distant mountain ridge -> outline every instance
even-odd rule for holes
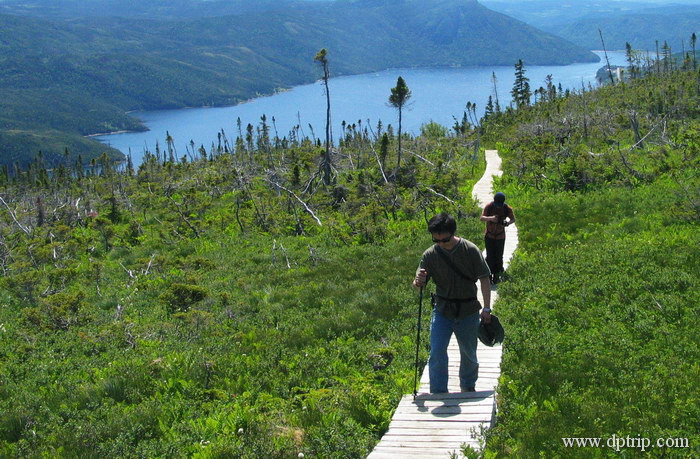
[[[52,19],[61,18],[116,17],[167,20],[200,17],[208,17],[265,12],[274,9],[285,8],[299,0],[146,0],[32,0],[26,1],[0,0],[0,14],[4,13]]]
[[[566,37],[579,45],[591,47],[597,42],[600,48],[599,29],[603,32],[608,49],[624,49],[628,41],[634,49],[655,51],[657,41],[660,48],[666,42],[676,52],[690,49],[690,38],[693,33],[700,34],[700,5],[692,6],[685,6],[668,6],[661,8],[650,8],[639,11],[609,16],[596,16],[586,17],[569,24],[563,24],[547,28],[550,33]]]
[[[325,3],[285,2],[268,8],[263,15],[258,11],[242,11],[236,15],[163,20],[90,16],[50,20],[0,13],[0,163],[27,162],[40,146],[48,163],[60,161],[67,145],[73,154],[93,157],[104,151],[118,157],[118,153],[81,136],[89,134],[142,128],[138,121],[124,114],[131,110],[227,105],[317,79],[320,73],[312,58],[321,47],[328,48],[332,75],[355,74],[391,68],[485,65],[510,65],[522,58],[528,65],[561,64],[599,60],[593,53],[480,5],[476,0],[362,0]],[[177,4],[194,6],[208,2],[181,0]],[[22,2],[22,8],[30,8],[32,1]],[[0,3],[6,11],[13,2]],[[57,131],[62,136],[51,142]]]
[[[542,30],[559,36],[587,49],[601,49],[601,43],[598,29],[602,30],[607,49],[624,49],[628,41],[634,49],[654,51],[658,40],[660,47],[665,41],[676,51],[688,50],[689,39],[693,32],[700,34],[700,3],[690,4],[688,0],[681,0],[662,6],[634,1],[622,1],[594,0],[582,4],[572,0],[539,0],[524,2],[505,2],[501,0],[485,0],[484,4],[490,8],[521,20]]]

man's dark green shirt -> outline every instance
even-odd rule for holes
[[[423,254],[417,273],[422,268],[426,270],[430,279],[436,283],[436,294],[440,297],[448,299],[464,299],[477,297],[477,287],[476,283],[479,279],[490,276],[490,271],[479,248],[474,244],[461,237],[459,241],[451,250],[446,250],[436,244],[427,249]],[[469,282],[453,270],[443,259],[437,251],[442,251],[461,272],[473,281]]]

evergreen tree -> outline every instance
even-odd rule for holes
[[[495,73],[496,72],[492,72],[491,83],[492,81],[493,89],[493,95],[495,100],[494,103],[494,109],[495,113],[500,113],[501,109],[498,95],[497,84],[497,79]]]
[[[673,69],[673,58],[671,48],[665,40],[662,47],[663,65],[664,72],[667,73]]]
[[[261,120],[260,124],[258,128],[258,136],[257,140],[258,150],[262,150],[266,152],[268,156],[268,167],[272,167],[272,156],[269,133],[270,129],[267,123],[267,118],[265,114],[263,114],[260,119]]]
[[[43,200],[41,196],[40,196],[36,198],[37,214],[37,222],[36,226],[39,227],[43,226],[46,220],[46,218]]]
[[[695,71],[696,67],[696,44],[697,38],[696,33],[693,32],[691,36],[691,43],[693,55],[693,68]]]
[[[107,213],[107,218],[113,223],[118,223],[121,219],[121,214],[116,196],[113,193],[108,199],[109,205],[109,209]]]
[[[635,79],[637,75],[636,72],[634,52],[630,43],[626,41],[626,56],[631,79]]]
[[[487,103],[485,107],[484,117],[482,117],[486,120],[487,120],[494,114],[494,110],[493,97],[489,95]]]
[[[168,161],[172,164],[176,163],[175,162],[175,152],[174,141],[173,137],[169,134],[169,131],[166,131],[166,141],[168,156]]]
[[[465,112],[468,116],[469,121],[476,127],[480,127],[480,123],[478,117],[476,113],[477,106],[476,104],[471,102],[472,101],[468,101],[466,105],[466,112]]]
[[[517,109],[524,107],[529,106],[531,95],[529,80],[525,75],[524,63],[520,58],[515,65],[515,79],[511,94],[516,107]]]
[[[470,122],[469,124],[468,116],[466,111],[464,111],[461,121],[457,119],[454,115],[453,118],[455,121],[453,128],[456,134],[463,136],[467,133],[470,127]]]
[[[557,92],[556,87],[553,82],[553,76],[550,74],[548,74],[545,79],[546,87],[546,92],[544,93],[546,96],[546,100],[551,101],[555,100]]]
[[[252,160],[254,147],[254,137],[253,132],[254,128],[252,124],[248,123],[246,127],[246,133],[245,137],[246,143],[246,147],[248,151],[251,160]]]
[[[396,171],[398,171],[400,167],[402,151],[401,136],[402,138],[402,111],[408,101],[412,95],[411,91],[406,84],[403,78],[400,75],[397,80],[396,87],[391,88],[391,94],[389,98],[389,104],[398,110],[399,117],[398,138],[398,153]]]
[[[131,153],[130,150],[127,156],[126,172],[128,176],[130,176],[134,175],[134,167]]]
[[[322,79],[325,87],[326,102],[325,149],[322,167],[323,171],[323,180],[324,184],[329,185],[331,182],[331,138],[331,113],[330,96],[328,82],[330,74],[329,69],[329,62],[327,56],[327,50],[323,48],[315,55],[314,60],[320,63],[322,67],[323,73]]]
[[[75,173],[78,178],[78,179],[82,179],[84,176],[85,167],[83,161],[82,155],[79,154],[76,160],[75,165]]]
[[[389,136],[385,133],[384,133],[381,138],[380,153],[380,159],[382,167],[383,169],[386,162],[386,158],[388,154],[389,140]]]
[[[656,73],[659,74],[661,73],[661,67],[660,69],[661,63],[661,59],[659,49],[659,44],[658,40],[655,41],[656,51],[656,58],[655,65]]]

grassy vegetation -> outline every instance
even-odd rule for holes
[[[158,456],[235,457],[365,457],[386,429],[398,398],[411,391],[417,298],[408,285],[421,252],[429,243],[425,220],[442,209],[457,215],[461,235],[480,243],[482,227],[470,190],[484,169],[477,138],[502,152],[505,174],[496,187],[505,191],[516,211],[522,244],[499,291],[498,311],[507,331],[500,385],[498,424],[486,433],[485,457],[637,457],[640,448],[566,448],[562,437],[688,439],[688,448],[653,448],[652,457],[694,457],[700,454],[698,389],[700,342],[694,327],[698,317],[700,257],[700,75],[697,70],[672,70],[660,65],[646,78],[579,94],[546,92],[535,105],[490,114],[479,129],[465,124],[454,137],[438,125],[425,126],[421,137],[402,139],[404,162],[395,170],[397,140],[392,129],[347,126],[333,159],[333,180],[322,183],[321,146],[303,138],[273,139],[262,119],[256,136],[200,153],[198,161],[173,158],[168,150],[149,155],[138,170],[115,171],[104,156],[91,169],[59,167],[50,176],[39,160],[15,176],[0,173],[0,455],[12,457]]]
[[[2,196],[12,210],[0,212],[2,304],[0,322],[0,455],[10,457],[295,457],[301,452],[313,457],[364,457],[384,432],[401,395],[412,390],[417,299],[410,282],[422,250],[430,244],[424,218],[445,209],[459,216],[462,235],[478,240],[481,229],[470,190],[485,168],[480,156],[474,157],[472,141],[466,137],[403,139],[404,166],[385,181],[377,163],[396,164],[394,135],[383,147],[364,132],[348,129],[339,154],[334,155],[335,183],[325,186],[318,179],[320,148],[306,140],[284,147],[265,137],[257,140],[262,149],[246,150],[241,141],[235,155],[216,150],[197,162],[175,164],[152,155],[136,174],[118,173],[103,164],[99,175],[59,170],[50,178],[33,169],[3,185]],[[320,225],[294,196],[304,201]]]
[[[506,191],[518,214],[520,246],[508,274],[511,279],[499,288],[501,320],[506,323],[508,338],[505,348],[499,392],[500,412],[497,426],[487,434],[486,457],[692,457],[700,452],[697,422],[700,412],[698,396],[700,341],[696,330],[700,301],[700,237],[697,230],[700,219],[700,122],[698,115],[700,80],[697,70],[673,72],[550,102],[492,120],[493,137],[505,141],[499,145],[506,172],[499,186]],[[656,447],[643,453],[639,447],[566,448],[562,437],[602,437],[602,444],[612,438],[687,439],[690,448]]]

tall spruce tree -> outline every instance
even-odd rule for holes
[[[662,52],[663,68],[664,72],[667,73],[673,69],[673,60],[672,51],[670,46],[667,41],[664,41],[662,48]]]
[[[406,83],[400,75],[397,80],[396,87],[391,88],[391,94],[389,98],[389,104],[398,110],[399,117],[398,132],[398,148],[396,172],[398,172],[401,163],[402,149],[402,111],[408,101],[412,95],[411,91],[406,84]]]
[[[552,74],[548,74],[545,78],[546,90],[543,95],[547,101],[552,101],[556,99],[556,87],[554,83]]]
[[[483,115],[484,120],[487,120],[492,117],[494,113],[494,109],[493,98],[491,95],[489,95],[487,103],[485,107],[484,116]]]
[[[491,82],[493,87],[494,105],[494,111],[495,113],[499,113],[501,112],[500,103],[498,95],[497,82],[497,78],[495,74],[495,72],[492,72]]]
[[[637,77],[637,72],[635,64],[635,54],[633,49],[630,43],[626,41],[626,57],[631,78],[634,79]]]
[[[327,50],[323,48],[315,55],[314,60],[318,62],[322,67],[323,75],[322,79],[325,87],[326,103],[326,114],[325,137],[325,151],[322,165],[323,175],[323,181],[325,185],[329,185],[331,182],[331,170],[332,166],[331,161],[331,111],[329,87],[328,82],[330,74],[329,69],[329,62],[327,56]]]
[[[511,91],[513,101],[517,109],[524,107],[529,106],[531,95],[529,80],[525,75],[524,63],[520,58],[515,65],[515,78],[514,85]]]
[[[696,45],[697,37],[695,32],[693,32],[691,36],[691,43],[693,55],[693,68],[695,71],[696,67]]]

